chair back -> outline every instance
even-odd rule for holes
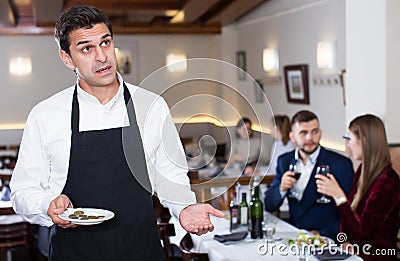
[[[0,156],[0,169],[14,169],[17,159],[17,157],[9,155],[2,155],[4,156]]]
[[[180,243],[180,248],[182,256],[183,261],[209,261],[209,258],[207,253],[192,252],[190,251],[192,250],[194,245],[190,234],[188,232],[183,238]]]
[[[13,251],[19,248],[24,248],[24,260],[32,260],[32,254],[30,232],[30,224],[25,222],[18,222],[20,223],[4,224],[0,224],[0,249],[7,251]]]
[[[157,224],[158,233],[161,241],[162,241],[165,260],[167,261],[171,260],[173,256],[172,247],[169,238],[171,236],[175,236],[175,232],[174,225],[171,223],[166,223],[162,222]]]
[[[1,174],[0,172],[0,192],[3,188],[3,186],[10,183],[11,177],[13,175],[5,174]]]

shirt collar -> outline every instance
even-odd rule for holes
[[[82,89],[81,88],[79,84],[79,80],[78,78],[76,83],[78,87],[77,90],[78,97],[80,102],[84,102],[90,104],[99,106],[107,110],[109,110],[113,108],[117,102],[124,98],[123,95],[123,79],[121,75],[117,72],[117,75],[119,83],[119,88],[117,92],[113,98],[105,104],[104,105],[100,103],[96,97],[88,93]]]
[[[315,164],[318,156],[319,156],[320,150],[321,150],[321,146],[319,144],[317,148],[309,157],[308,160],[309,162],[310,160],[311,164]],[[296,148],[295,153],[295,159],[298,160],[299,158],[299,148]]]

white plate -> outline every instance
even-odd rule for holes
[[[111,211],[102,209],[90,208],[69,208],[61,214],[58,216],[62,219],[69,221],[74,224],[83,225],[93,225],[102,223],[102,222],[113,218],[115,214]],[[104,218],[94,219],[80,220],[82,219],[75,219],[69,218],[69,214],[74,214],[75,211],[83,211],[84,215],[91,216],[104,216]]]
[[[331,239],[327,237],[321,236],[320,235],[320,239],[321,239],[326,242],[326,244],[323,248],[325,248],[329,246],[330,245],[336,243]],[[290,244],[289,245],[289,240],[294,240],[296,242],[298,237],[294,238],[288,239],[290,238],[288,238],[284,240],[284,243],[289,246]],[[321,249],[321,247],[319,247],[315,246],[315,250],[317,250]],[[307,236],[311,236],[315,237],[315,235],[310,234],[306,234]],[[304,241],[303,244],[306,244]]]

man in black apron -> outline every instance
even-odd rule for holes
[[[66,66],[74,71],[78,77],[71,99],[71,135],[68,171],[65,183],[60,195],[56,196],[48,206],[47,213],[54,224],[51,230],[49,260],[108,260],[163,260],[162,250],[156,228],[156,221],[152,202],[151,183],[149,178],[142,139],[135,112],[143,108],[136,108],[128,88],[117,75],[111,24],[102,12],[95,8],[80,6],[66,10],[57,21],[55,35],[60,47],[60,56]],[[80,129],[80,105],[77,93],[83,91],[96,98],[101,104],[105,104],[118,95],[121,87],[129,121],[129,126],[82,131]],[[214,230],[210,221],[209,213],[223,218],[223,213],[206,204],[189,204],[178,214],[182,227],[188,231],[199,235]],[[115,217],[100,224],[89,226],[79,226],[58,217],[72,204],[77,207],[86,207],[106,209],[115,212]],[[24,210],[18,211],[20,202],[26,205],[21,173],[27,173],[23,166],[16,166],[15,191],[13,197],[17,211],[28,219],[34,214]],[[129,156],[134,158],[134,164],[129,164],[125,156],[126,149],[123,144],[124,136],[129,137]],[[28,131],[23,140],[21,148],[23,155],[29,154],[23,150],[29,150],[23,141],[29,139],[32,131]]]

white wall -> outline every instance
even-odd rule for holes
[[[400,53],[398,47],[400,43],[398,14],[400,9],[399,0],[377,0],[369,1],[367,7],[363,0],[270,0],[236,23],[223,28],[221,35],[164,35],[150,36],[132,35],[115,36],[116,46],[131,50],[134,56],[133,73],[125,77],[128,82],[139,83],[150,74],[165,64],[165,56],[169,51],[184,52],[189,58],[206,57],[220,59],[234,64],[236,51],[245,50],[247,55],[247,69],[252,78],[263,80],[265,92],[275,113],[291,115],[301,109],[306,109],[316,112],[320,119],[323,132],[323,145],[343,149],[342,135],[346,130],[349,119],[359,113],[372,112],[385,118],[390,142],[400,141],[399,135],[400,121],[397,115],[400,92],[400,74],[396,71],[399,67]],[[3,57],[0,61],[2,99],[0,114],[0,124],[15,123],[23,123],[32,106],[41,100],[74,83],[75,76],[63,66],[57,55],[57,49],[52,36],[0,36],[0,46]],[[231,104],[241,115],[250,115],[254,121],[252,110],[261,111],[260,125],[270,125],[269,103],[256,103],[253,86],[248,82],[234,82],[232,74],[228,73],[222,76],[242,91],[248,100],[243,100],[234,88],[221,88],[220,84],[188,82],[178,84],[163,95],[172,107],[185,97],[200,92],[220,97]],[[262,70],[262,50],[266,47],[277,47],[280,55],[280,76],[285,65],[304,63],[309,65],[309,79],[310,105],[302,105],[287,103],[283,81],[274,85],[267,81],[269,76]],[[316,65],[316,43],[321,40],[335,40],[337,47],[337,69],[346,69],[346,106],[344,105],[342,89],[337,87],[315,86],[311,80],[313,76],[320,74]],[[173,115],[185,117],[199,111],[220,116],[229,123],[235,123],[239,116],[218,100],[185,104],[174,107]],[[11,77],[8,72],[8,59],[13,55],[28,55],[32,57],[33,69],[32,75],[24,78]],[[213,68],[203,68],[213,76],[226,73]],[[158,92],[161,88],[155,84],[145,88]],[[0,143],[3,138],[0,133]]]
[[[347,65],[348,69],[346,79],[346,95],[349,99],[348,105],[346,111],[346,117],[348,121],[361,114],[370,113],[374,114],[382,118],[385,124],[389,143],[400,143],[400,118],[398,115],[400,108],[399,102],[400,94],[400,75],[398,69],[400,66],[400,51],[398,47],[400,44],[399,18],[400,4],[399,0],[372,0],[368,1],[358,0],[346,1],[346,17]]]
[[[386,54],[388,59],[387,64],[387,77],[388,81],[387,92],[387,102],[385,122],[387,129],[387,135],[390,143],[400,143],[400,119],[399,115],[400,107],[399,103],[400,95],[400,75],[399,71],[400,63],[400,30],[399,32],[400,24],[399,14],[400,12],[400,1],[396,0],[387,0],[387,18],[386,22],[388,35],[387,36],[387,50]]]
[[[245,50],[247,55],[247,65],[249,74],[258,79],[262,79],[266,85],[264,89],[274,112],[291,116],[297,111],[303,109],[311,110],[319,116],[324,133],[322,142],[326,145],[343,148],[343,143],[341,137],[346,128],[345,115],[345,109],[341,87],[318,87],[313,85],[311,79],[314,74],[319,74],[316,63],[316,42],[323,40],[335,40],[337,47],[337,68],[345,68],[345,0],[309,0],[305,1],[279,0],[272,0],[265,3],[236,24],[238,37],[237,50]],[[266,47],[277,47],[280,58],[280,75],[282,76],[282,69],[285,65],[302,64],[309,64],[309,83],[310,105],[300,105],[287,102],[283,80],[279,85],[268,85],[266,79],[268,75],[262,70],[262,50]],[[224,57],[229,56],[223,52]],[[270,121],[268,117],[265,121]]]

